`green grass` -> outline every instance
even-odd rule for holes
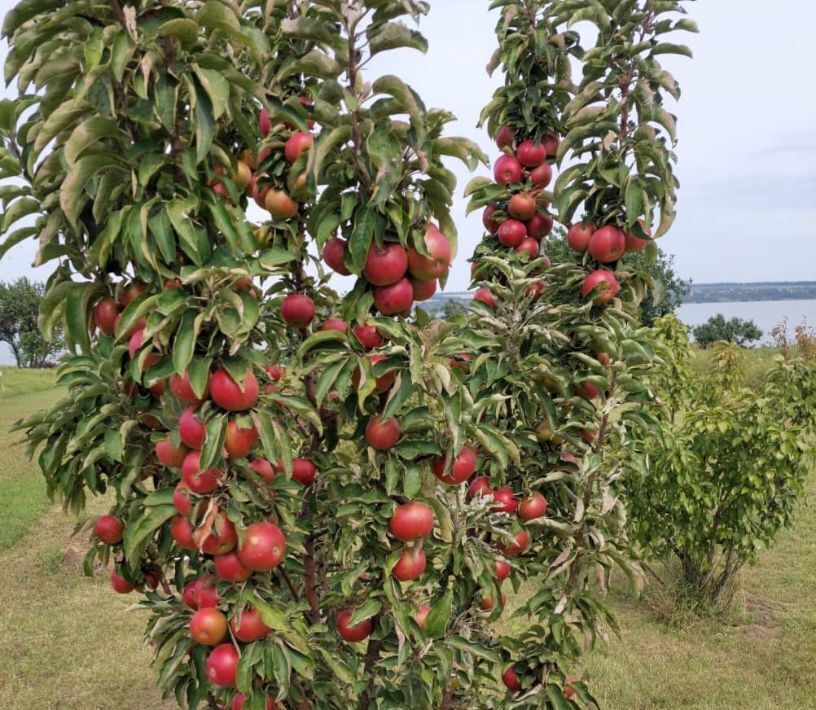
[[[38,392],[51,389],[55,387],[56,369],[22,369],[14,367],[0,366],[0,402],[21,395],[28,395]],[[1,404],[0,411],[4,410],[6,404]]]
[[[47,372],[50,378],[50,389],[40,388],[27,395],[0,398],[0,449],[3,453],[3,466],[0,475],[2,490],[0,497],[0,551],[12,545],[27,531],[32,520],[49,505],[45,493],[45,483],[39,472],[36,462],[28,459],[25,446],[22,442],[22,432],[12,433],[8,430],[18,420],[52,404],[58,396],[51,371],[32,371],[36,374]],[[16,370],[13,377],[6,377],[8,385],[16,390],[25,382],[32,384],[38,381],[36,377],[32,378],[26,370]]]
[[[51,403],[59,394],[54,388],[0,400],[0,445],[6,453],[0,473],[0,564],[5,574],[0,589],[0,636],[7,662],[0,664],[0,707],[25,710],[58,708],[135,710],[177,707],[173,702],[161,701],[149,663],[153,653],[143,645],[144,613],[127,609],[137,598],[112,594],[104,569],[93,580],[82,576],[81,565],[87,539],[70,537],[74,521],[46,501],[36,466],[28,462],[21,447],[12,445],[19,435],[7,435],[8,426],[15,420]],[[590,656],[583,670],[603,707],[612,710],[648,710],[685,708],[700,710],[803,710],[814,707],[816,695],[816,507],[802,506],[793,529],[782,534],[776,547],[761,554],[757,565],[742,571],[739,602],[746,611],[723,620],[684,618],[683,623],[667,626],[653,607],[662,600],[653,590],[650,598],[636,600],[629,596],[621,578],[613,586],[611,600],[622,626],[622,634]],[[97,515],[108,506],[105,500],[92,500],[87,515]],[[811,480],[807,498],[816,501],[816,480]]]

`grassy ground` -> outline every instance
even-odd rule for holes
[[[0,400],[0,445],[7,454],[0,470],[0,566],[4,571],[0,592],[0,707],[21,710],[61,708],[138,710],[176,706],[162,701],[154,688],[149,651],[142,645],[143,615],[127,608],[136,599],[111,593],[104,573],[93,580],[82,577],[81,562],[85,541],[71,538],[72,521],[46,502],[36,467],[28,462],[7,432],[9,423],[50,403],[59,393],[52,389]],[[612,710],[697,709],[803,710],[816,707],[816,670],[813,663],[816,646],[816,507],[802,507],[795,528],[782,535],[777,546],[761,555],[758,565],[742,572],[741,600],[746,612],[725,622],[690,619],[675,627],[662,624],[648,602],[627,597],[622,585],[611,594],[622,626],[622,637],[593,653],[586,667],[602,707]],[[816,480],[811,480],[808,498],[816,501]],[[104,510],[104,501],[94,501],[90,514]]]
[[[0,366],[0,401],[20,395],[28,395],[53,388],[56,374],[55,369],[20,369],[12,367]],[[0,404],[0,412],[4,411],[4,406]]]
[[[127,610],[136,598],[112,594],[104,572],[95,579],[84,578],[81,567],[86,540],[71,538],[73,521],[49,503],[35,463],[27,461],[23,447],[15,444],[21,435],[7,433],[12,422],[51,404],[60,396],[50,372],[34,373],[5,369],[6,391],[28,390],[34,393],[0,398],[0,448],[4,453],[4,465],[0,469],[0,568],[4,570],[0,594],[0,707],[16,710],[43,710],[55,708],[142,710],[164,707],[154,686],[149,651],[142,643],[144,619],[141,613]],[[103,510],[105,501],[95,501],[91,513]]]

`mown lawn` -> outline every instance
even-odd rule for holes
[[[12,445],[19,436],[7,434],[11,422],[53,402],[60,393],[53,388],[0,399],[0,444],[6,455],[0,472],[0,566],[4,571],[0,592],[0,707],[18,710],[61,708],[136,710],[176,707],[171,701],[163,704],[153,684],[149,650],[142,645],[143,614],[127,609],[136,599],[112,594],[104,572],[95,579],[84,578],[80,569],[85,540],[71,538],[73,521],[47,502],[35,465],[25,459],[22,447]],[[777,546],[761,555],[758,565],[742,572],[741,601],[747,611],[727,621],[693,620],[671,627],[660,622],[647,601],[628,597],[623,582],[611,593],[622,627],[621,637],[595,652],[586,664],[593,688],[605,709],[632,710],[688,708],[719,710],[805,710],[816,705],[816,509],[802,505],[795,528],[783,534]],[[105,510],[105,501],[94,501],[89,515]],[[816,501],[816,479],[810,481],[808,500]],[[6,387],[21,387],[5,370]]]

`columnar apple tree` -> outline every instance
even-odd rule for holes
[[[508,154],[499,182],[471,189],[475,205],[491,205],[491,220],[523,225],[526,257],[505,249],[518,236],[488,237],[477,251],[477,278],[489,291],[474,328],[434,322],[413,303],[426,299],[445,278],[457,244],[449,210],[456,182],[442,158],[455,157],[474,167],[482,155],[467,141],[442,136],[451,114],[429,108],[395,75],[367,81],[363,72],[379,53],[398,48],[425,49],[425,39],[400,21],[426,13],[427,3],[410,0],[253,1],[73,0],[61,4],[24,0],[6,18],[8,81],[16,78],[21,98],[0,104],[3,178],[3,253],[27,237],[39,239],[38,263],[57,262],[41,317],[44,332],[64,321],[69,353],[58,374],[70,396],[24,424],[52,494],[78,513],[89,495],[108,494],[109,513],[86,523],[93,531],[86,567],[107,563],[116,592],[140,591],[161,687],[182,705],[243,708],[546,706],[593,701],[584,685],[566,678],[582,647],[608,616],[588,587],[592,570],[624,561],[623,511],[612,490],[618,472],[604,454],[606,440],[642,423],[636,400],[646,396],[637,375],[652,357],[632,328],[632,315],[645,286],[634,275],[602,269],[609,291],[585,282],[596,261],[611,262],[590,243],[592,259],[548,269],[538,245],[553,224],[545,211],[551,159],[590,158],[561,174],[554,197],[563,220],[583,204],[587,222],[646,241],[655,207],[668,225],[674,193],[668,148],[653,127],[673,125],[660,105],[660,87],[674,87],[653,57],[668,47],[652,40],[677,3],[624,3],[627,12],[606,12],[607,2],[503,2],[498,60],[509,79],[485,114]],[[499,634],[503,579],[536,581],[524,611],[534,618],[521,634]],[[597,46],[585,55],[567,23],[585,18],[599,25]],[[357,281],[342,303],[329,288],[326,266]],[[269,214],[260,225],[246,215],[250,199]],[[576,60],[588,66],[578,87],[570,79]],[[530,173],[511,162],[515,150]],[[27,216],[32,226],[10,227]]]
[[[476,290],[471,321],[473,333],[458,338],[471,346],[468,385],[476,400],[491,404],[477,416],[487,418],[518,446],[521,460],[494,469],[481,491],[495,500],[518,496],[503,508],[509,512],[518,504],[518,533],[529,547],[517,562],[512,582],[535,579],[535,590],[513,616],[524,619],[525,631],[503,639],[504,683],[520,705],[559,706],[569,697],[593,702],[584,684],[568,677],[587,642],[614,625],[598,595],[615,565],[634,577],[638,570],[627,560],[626,513],[615,484],[625,472],[616,453],[629,445],[641,430],[657,426],[641,404],[652,399],[646,377],[658,361],[648,331],[639,328],[639,304],[653,284],[627,267],[626,252],[655,249],[653,239],[666,233],[673,219],[677,183],[672,172],[675,120],[663,104],[680,94],[674,79],[659,63],[660,54],[688,54],[687,48],[662,41],[665,32],[694,29],[677,2],[562,2],[521,0],[492,3],[502,8],[497,30],[500,45],[489,68],[504,71],[505,81],[481,116],[502,154],[495,162],[493,179],[477,178],[468,186],[472,209],[481,209],[487,235],[474,253],[473,274]],[[569,228],[566,236],[576,258],[553,266],[545,253],[554,218]],[[523,507],[545,498],[546,516],[530,518]],[[579,27],[595,44],[585,49]]]

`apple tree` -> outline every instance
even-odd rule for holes
[[[616,626],[601,598],[610,571],[617,566],[637,581],[638,568],[630,562],[626,509],[620,484],[628,469],[617,453],[650,432],[658,438],[660,419],[643,406],[655,398],[648,379],[662,361],[649,330],[641,328],[641,304],[656,288],[646,272],[632,268],[626,253],[657,250],[653,240],[667,232],[674,218],[677,183],[673,175],[675,120],[663,104],[680,95],[676,82],[658,62],[661,54],[689,54],[687,48],[664,41],[666,32],[695,29],[678,2],[493,2],[502,12],[497,28],[499,48],[488,68],[503,71],[505,80],[481,116],[501,152],[491,178],[475,178],[467,188],[472,209],[481,209],[487,234],[473,255],[473,274],[476,290],[470,333],[457,336],[468,351],[469,389],[490,406],[473,414],[488,418],[518,447],[518,459],[496,469],[483,492],[492,498],[517,495],[523,505],[543,495],[547,515],[527,520],[519,506],[520,528],[532,543],[513,576],[513,583],[535,579],[535,591],[512,615],[525,625],[522,634],[502,637],[503,681],[519,706],[558,707],[575,700],[594,703],[587,687],[569,675],[587,644]],[[555,218],[568,228],[567,243],[575,257],[551,262],[546,254]]]

